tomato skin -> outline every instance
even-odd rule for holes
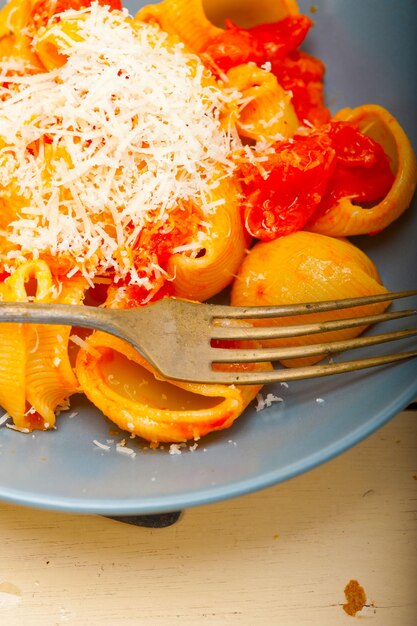
[[[357,166],[366,168],[374,166],[380,160],[382,149],[374,140],[360,132],[356,126],[350,123],[344,122],[332,122],[329,132],[329,135],[332,145],[336,151],[338,163],[346,166],[353,167]]]
[[[260,66],[267,62],[271,62],[271,70],[284,90],[292,92],[292,103],[301,122],[306,121],[316,127],[330,122],[330,113],[324,104],[323,83],[325,69],[323,63],[314,57],[298,50],[298,48],[305,38],[312,25],[311,19],[303,15],[287,16],[279,22],[263,24],[247,29],[240,28],[227,19],[226,24],[227,29],[212,39],[202,51],[202,58],[206,60],[214,73],[226,72],[233,67],[251,62]]]
[[[127,285],[124,289],[124,293],[122,299],[122,306],[127,309],[146,305],[166,297],[173,297],[174,293],[174,289],[171,282],[164,282],[159,289],[155,289],[151,296],[149,291],[144,287],[136,285]]]
[[[103,6],[109,6],[111,10],[121,10],[123,7],[121,0],[99,0],[99,4]]]
[[[311,19],[304,15],[293,15],[285,18],[277,22],[262,24],[247,30],[263,49],[265,54],[265,60],[273,60],[283,58],[289,53],[297,49],[304,40],[313,23]]]
[[[315,212],[325,193],[328,182],[333,172],[335,153],[326,134],[320,136],[312,135],[295,137],[291,142],[284,142],[276,145],[276,152],[265,167],[270,172],[266,180],[257,172],[243,180],[243,186],[247,194],[247,200],[243,209],[244,224],[249,233],[263,241],[269,241],[302,229]]]
[[[252,164],[241,169],[241,182],[246,198],[243,208],[243,219],[246,228],[251,235],[263,241],[269,241],[302,229],[344,197],[363,203],[371,203],[382,199],[389,192],[394,180],[389,161],[381,146],[371,138],[365,135],[353,124],[346,122],[333,122],[307,134],[295,136],[292,140],[276,144],[275,154],[262,164],[268,174],[264,177]]]
[[[323,213],[336,204],[341,198],[346,197],[358,203],[371,203],[379,201],[387,195],[394,181],[395,177],[391,169],[389,159],[381,146],[371,138],[365,135],[353,124],[346,122],[333,122],[330,127],[329,136],[332,146],[336,153],[336,168],[325,195],[318,209],[316,216]]]
[[[225,73],[232,67],[245,63],[253,62],[259,65],[274,59],[283,59],[285,55],[294,50],[301,44],[312,24],[311,20],[305,16],[299,15],[297,16],[290,16],[278,22],[264,24],[248,29],[240,28],[230,20],[226,20],[226,30],[210,40],[202,52],[203,56],[210,59],[213,65]]]
[[[229,21],[229,28],[209,42],[202,52],[202,57],[208,59],[214,71],[220,70],[226,72],[233,67],[251,62],[262,65],[264,56],[263,50],[256,40],[251,36],[249,32],[235,26]]]
[[[116,288],[123,288],[122,307],[129,308],[149,303],[167,296],[173,296],[174,290],[173,282],[167,277],[168,265],[177,247],[197,240],[197,236],[201,222],[204,218],[200,210],[190,201],[183,201],[162,220],[156,214],[141,231],[133,247],[132,254],[132,259],[135,270],[135,275],[149,283],[149,287],[140,285],[130,285],[131,277],[129,273],[125,278],[118,280]],[[113,299],[112,291],[109,289],[109,299]],[[133,229],[133,223],[130,227]]]
[[[34,413],[26,412],[25,417],[26,420],[31,430],[44,430],[45,428],[45,421],[41,415],[36,411]],[[31,408],[30,406],[29,404],[29,408]]]
[[[85,8],[90,6],[94,0],[58,0],[53,11],[54,14],[60,13],[69,9],[78,10]],[[111,10],[119,10],[123,7],[120,0],[98,0],[98,3],[102,6],[109,6]]]
[[[299,80],[305,82],[315,81],[315,82],[324,80],[325,70],[324,63],[319,59],[301,50],[294,50],[280,60],[276,60],[272,62],[272,70],[282,85],[290,80]]]
[[[272,62],[272,70],[281,86],[287,91],[292,92],[292,103],[301,122],[307,121],[314,126],[321,126],[330,122],[331,115],[329,110],[325,107],[323,82],[325,73],[325,66],[320,60],[302,51],[296,50],[291,52],[283,59]]]

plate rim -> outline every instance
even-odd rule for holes
[[[145,500],[124,498],[123,501],[102,498],[96,499],[92,502],[85,498],[63,498],[34,495],[30,492],[4,488],[0,484],[0,502],[44,510],[80,514],[90,514],[122,516],[131,514],[142,515],[157,514],[183,510],[216,503],[250,494],[275,486],[304,474],[322,465],[344,453],[369,437],[405,409],[417,396],[417,381],[408,387],[399,395],[394,397],[392,403],[374,415],[362,425],[334,442],[308,456],[277,470],[268,472],[257,477],[239,481],[219,487],[214,486],[182,495],[150,497]]]

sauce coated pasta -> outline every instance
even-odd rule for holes
[[[413,148],[397,120],[383,107],[367,104],[332,115],[324,102],[324,62],[299,49],[313,24],[309,17],[300,14],[294,0],[271,3],[275,21],[244,27],[228,19],[219,27],[208,19],[202,0],[168,0],[144,7],[133,17],[115,0],[11,0],[0,13],[0,300],[82,304],[120,308],[144,306],[164,296],[204,301],[231,285],[231,304],[247,305],[289,303],[385,292],[373,261],[344,238],[384,230],[408,208],[416,185],[417,169]],[[73,394],[82,392],[118,427],[151,442],[182,442],[230,427],[260,390],[259,386],[204,385],[162,381],[147,362],[123,341],[102,333],[64,327],[0,324],[0,404],[12,419],[16,429],[26,432],[55,428],[58,413],[64,419]],[[244,367],[268,370],[268,362]],[[345,311],[344,316],[363,314],[363,310]],[[384,310],[384,304],[371,307],[371,312]]]

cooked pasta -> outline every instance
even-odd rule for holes
[[[377,294],[386,292],[375,266],[363,252],[347,240],[301,231],[267,242],[257,243],[244,261],[234,284],[231,297],[231,304],[238,306],[266,306],[278,303],[289,304],[346,298]],[[340,331],[332,331],[299,337],[261,341],[265,347],[271,347],[305,345],[353,338],[365,330],[364,326]],[[315,313],[301,316],[292,316],[270,320],[254,320],[253,324],[260,326],[267,324],[278,325],[313,323],[329,319],[329,313]],[[333,319],[353,318],[359,316],[381,313],[388,307],[387,302],[374,305],[364,306],[336,311],[332,314]],[[324,357],[320,356],[301,359],[288,359],[282,363],[287,366],[303,366],[315,363]]]
[[[95,332],[88,341],[86,348],[80,350],[77,361],[77,375],[88,398],[121,429],[153,442],[181,442],[191,439],[199,440],[205,434],[230,427],[260,390],[261,386],[232,386],[183,383],[176,381],[163,381],[148,363],[129,345],[118,339],[101,332]],[[267,364],[256,364],[245,369],[261,370],[270,369]]]
[[[55,425],[55,416],[57,409],[65,408],[69,396],[80,390],[78,382],[69,359],[68,346],[71,328],[62,326],[6,324],[0,326],[4,340],[2,344],[2,362],[7,368],[2,374],[2,383],[0,388],[7,392],[3,405],[14,420],[16,426],[29,430],[51,428]],[[3,301],[17,301],[55,302],[62,304],[78,304],[82,301],[87,284],[81,276],[63,280],[58,283],[54,281],[48,266],[44,261],[37,260],[22,264],[16,270],[1,286],[0,296]],[[10,387],[14,391],[10,395]]]
[[[281,87],[273,74],[263,69],[246,64],[231,68],[227,74],[228,83],[231,87],[235,87],[241,94],[243,98],[243,103],[236,119],[236,125],[241,136],[257,140],[275,141],[292,137],[298,129],[300,124],[295,113],[291,100],[290,94]]]
[[[114,0],[11,0],[0,12],[0,300],[31,301],[125,308],[143,306],[164,296],[204,301],[231,285],[231,304],[273,304],[385,292],[385,288],[371,259],[342,237],[384,230],[408,208],[416,185],[417,169],[413,149],[398,121],[377,104],[342,110],[332,118],[324,100],[324,62],[299,49],[313,22],[299,12],[295,0],[262,0],[257,9],[266,11],[268,23],[253,24],[253,3],[211,0],[168,0],[142,8],[133,18]],[[258,393],[260,386],[203,385],[165,381],[131,346],[105,333],[82,331],[63,326],[0,324],[0,404],[13,420],[15,428],[24,432],[56,428],[56,416],[69,407],[71,395],[81,392],[121,429],[151,442],[182,442],[230,427]],[[237,5],[246,12],[241,25],[234,23]],[[271,364],[265,363],[240,368],[271,369]],[[363,329],[357,329],[342,334],[349,338]]]
[[[221,30],[208,20],[204,11],[203,4],[203,0],[164,0],[160,3],[146,6],[136,14],[135,19],[139,22],[146,22],[157,23],[162,30],[176,36],[188,46],[192,51],[199,52],[211,38],[215,37]]]
[[[381,144],[389,158],[394,180],[387,194],[372,206],[361,206],[361,202],[349,196],[342,196],[331,206],[310,223],[308,228],[314,232],[320,233],[337,237],[365,234],[382,230],[388,226],[400,216],[410,205],[417,184],[417,164],[415,155],[408,137],[395,118],[383,107],[375,105],[366,105],[353,109],[343,109],[336,114],[335,120],[355,123],[365,135],[371,137]]]

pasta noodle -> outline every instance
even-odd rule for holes
[[[69,396],[80,390],[69,359],[68,344],[71,328],[62,326],[27,325],[8,324],[0,326],[4,340],[2,344],[2,362],[8,367],[2,374],[2,383],[0,388],[8,391],[5,400],[0,397],[1,402],[19,428],[36,429],[52,428],[55,424],[55,416],[57,409],[64,407]],[[63,280],[59,287],[55,285],[48,265],[43,261],[37,260],[20,265],[12,275],[4,281],[0,295],[3,301],[20,301],[55,302],[63,304],[79,304],[82,300],[87,283],[81,276],[71,280]],[[14,391],[10,395],[10,385]]]
[[[77,363],[77,373],[81,384],[88,398],[122,429],[153,442],[181,442],[191,438],[197,440],[205,434],[230,427],[247,405],[258,393],[261,386],[243,386],[207,385],[161,381],[151,366],[130,346],[121,340],[97,331],[89,340],[87,348],[80,351]],[[248,369],[264,370],[269,369],[268,365],[260,364]]]
[[[243,262],[233,288],[230,302],[237,306],[272,305],[276,303],[289,304],[354,297],[370,294],[386,293],[376,268],[370,259],[358,248],[346,240],[301,231],[269,242],[257,243]],[[260,343],[266,347],[273,347],[305,345],[353,338],[365,330],[364,326],[340,331],[335,331],[286,339],[264,340]],[[387,302],[376,305],[341,310],[333,313],[332,319],[353,318],[359,316],[381,313],[388,307]],[[292,316],[280,319],[268,320],[268,325],[299,324],[319,322],[330,318],[328,313],[316,313],[299,316]],[[308,357],[303,359],[288,359],[282,362],[285,366],[303,366],[316,363],[324,357]],[[265,325],[265,320],[254,320],[253,324],[260,326]],[[286,268],[278,273],[275,268]]]
[[[259,23],[259,16],[262,16],[263,22],[273,22],[281,20],[291,14],[297,15],[299,12],[297,4],[295,0],[282,0],[278,2],[272,2],[269,0],[259,0],[255,3],[251,0],[240,0],[237,4],[235,0],[206,0],[203,4],[206,14],[213,23],[217,25],[223,26],[225,19],[230,19],[244,26],[250,26]]]
[[[338,112],[334,119],[357,123],[359,127],[367,136],[371,136],[383,146],[390,159],[391,167],[395,176],[395,180],[386,196],[372,207],[362,206],[348,197],[343,197],[333,206],[309,225],[309,229],[316,232],[337,237],[364,234],[381,230],[385,228],[399,217],[409,206],[416,188],[417,176],[417,163],[413,149],[407,136],[395,118],[385,108],[375,105],[365,105],[352,110],[345,109]]]
[[[191,49],[197,52],[213,37],[217,35],[221,30],[212,24],[206,17],[203,6],[203,0],[165,0],[159,4],[146,6],[137,13],[135,19],[139,21],[156,22],[164,31],[177,36],[182,41]]]
[[[11,0],[0,13],[0,300],[97,305],[118,308],[139,307],[166,296],[203,302],[231,285],[231,304],[246,305],[290,303],[386,292],[373,261],[343,237],[384,230],[408,208],[417,183],[417,168],[413,149],[398,121],[383,107],[369,104],[331,114],[324,102],[324,63],[299,49],[313,22],[299,11],[295,0],[262,0],[258,3],[211,0],[166,0],[143,8],[132,18],[117,0]],[[104,333],[82,331],[63,326],[0,324],[0,404],[22,432],[55,428],[57,415],[69,407],[71,395],[81,392],[121,429],[157,445],[165,441],[179,443],[230,427],[260,390],[260,386],[203,385],[166,381],[128,344]],[[361,332],[363,328],[328,334],[329,339],[349,338]],[[334,316],[383,311],[383,304]],[[224,367],[268,370],[270,363]],[[257,11],[265,13],[267,23],[255,24]],[[320,334],[307,339],[312,343],[324,339]],[[299,360],[285,361],[284,366],[300,365]],[[243,12],[241,23],[233,22]]]
[[[182,254],[173,255],[168,265],[169,272],[174,276],[173,285],[174,295],[178,297],[201,301],[205,300],[218,293],[232,281],[242,261],[245,252],[246,240],[239,213],[239,206],[236,195],[236,188],[230,181],[222,180],[212,196],[218,197],[223,204],[219,205],[215,212],[207,217],[209,224],[206,235],[201,238],[197,255],[189,256]]]
[[[231,68],[227,74],[229,84],[238,89],[244,99],[244,103],[238,115],[236,124],[241,136],[253,139],[264,139],[270,141],[275,141],[293,136],[299,127],[299,123],[292,104],[290,95],[282,89],[274,75],[262,69],[245,64]]]

